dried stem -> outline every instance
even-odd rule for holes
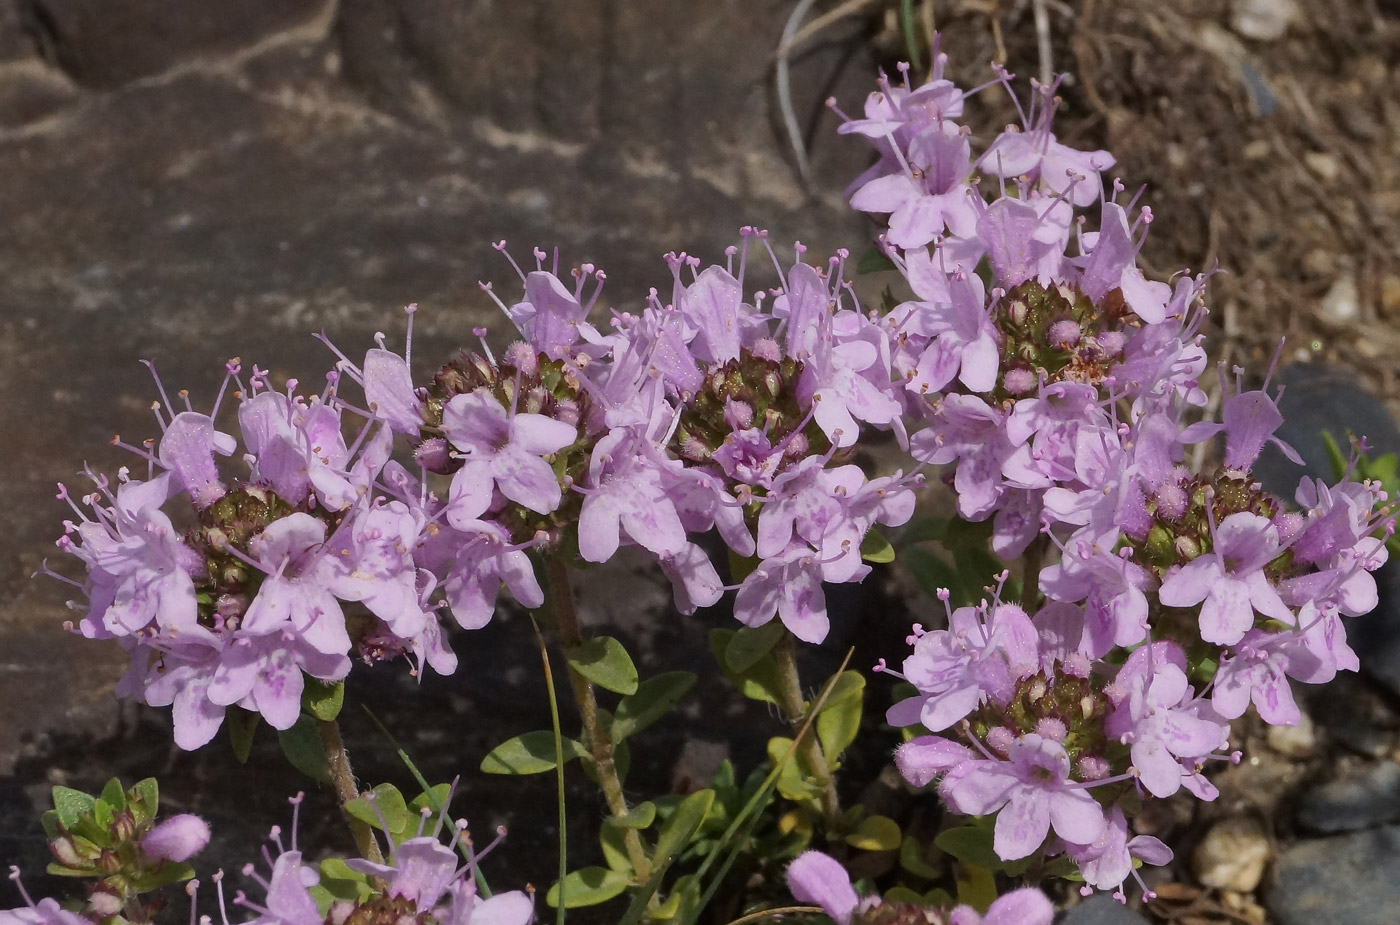
[[[796,662],[796,650],[793,635],[785,630],[773,651],[781,680],[781,708],[795,729],[801,729],[806,718],[806,709]],[[822,811],[829,837],[841,829],[841,811],[834,779],[817,735],[809,735],[801,741],[800,753],[822,789]]]
[[[338,801],[357,844],[362,858],[376,864],[382,864],[384,860],[380,847],[369,825],[351,815],[345,810],[346,804],[360,796],[350,763],[349,756],[336,721],[317,720],[317,725]]]
[[[614,760],[614,744],[609,731],[601,721],[592,683],[569,664],[569,673],[598,783],[613,817],[621,818],[627,815],[628,808]],[[549,556],[546,561],[549,596],[557,632],[566,650],[575,648],[583,643],[573,594],[566,564],[556,556]],[[623,827],[622,831],[626,850],[636,878],[644,883],[651,876],[651,864],[639,834],[635,829]]]

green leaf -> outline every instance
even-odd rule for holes
[[[520,735],[508,740],[495,748],[483,759],[480,768],[483,772],[493,774],[523,775],[540,773],[554,769],[556,765],[556,756],[553,731],[540,730]],[[579,741],[564,737],[562,741],[565,762],[586,756],[587,752]]]
[[[52,797],[55,811],[64,828],[73,829],[83,817],[92,817],[95,801],[93,797],[81,791],[55,785],[52,789]]]
[[[327,683],[307,676],[302,697],[302,708],[317,719],[328,722],[335,720],[342,709],[344,697],[344,682],[340,681]]]
[[[53,876],[58,876],[76,878],[102,876],[99,872],[94,869],[77,869],[64,866],[56,862],[49,862],[46,867],[46,872]]]
[[[895,550],[892,544],[877,530],[872,528],[866,534],[862,541],[860,550],[863,561],[874,563],[887,563],[895,561]]]
[[[401,840],[400,835],[408,830],[411,822],[417,822],[410,815],[404,799],[399,790],[391,784],[376,785],[371,792],[372,797],[358,797],[343,804],[345,811],[355,818],[394,837],[396,842]]]
[[[858,671],[846,671],[837,679],[827,700],[816,721],[817,733],[823,752],[829,760],[834,760],[848,748],[858,734],[863,714],[865,679]]]
[[[60,818],[58,814],[55,810],[50,809],[43,812],[40,818],[41,824],[45,832],[47,839],[51,841],[58,838],[63,834],[60,828]]]
[[[152,821],[157,814],[159,799],[158,782],[154,777],[144,779],[133,786],[128,793],[128,805],[139,825]]]
[[[960,862],[991,868],[999,864],[1000,859],[993,849],[993,834],[991,830],[975,825],[963,825],[947,829],[939,833],[935,839],[935,846]]]
[[[128,890],[136,894],[151,892],[173,883],[189,880],[195,876],[195,869],[186,863],[166,862],[154,870],[148,870],[127,879]]]
[[[342,858],[331,857],[321,861],[319,866],[321,878],[319,884],[319,889],[324,890],[326,895],[324,900],[326,912],[333,901],[341,901],[359,903],[373,895],[373,889],[369,883],[367,875],[357,872],[350,868]],[[320,910],[323,898],[316,895],[317,888],[313,888],[312,892]]]
[[[736,631],[716,628],[711,630],[709,636],[710,648],[728,679],[746,698],[776,705],[780,703],[781,680],[776,662],[769,656],[765,656],[743,674],[736,673],[730,670],[725,662],[725,650]]]
[[[725,647],[723,659],[725,666],[734,673],[742,675],[769,653],[782,637],[785,631],[784,625],[780,621],[775,620],[757,627],[745,627],[735,631]]]
[[[779,794],[792,801],[814,805],[819,794],[799,749],[787,762],[782,764],[776,782],[776,788]],[[776,768],[793,744],[793,739],[780,736],[769,738],[766,748],[769,760]]]
[[[230,706],[226,711],[225,718],[229,730],[230,742],[236,758],[240,764],[246,764],[250,755],[255,732],[261,721],[261,714]]]
[[[641,682],[633,695],[624,698],[619,702],[611,728],[611,733],[615,742],[619,742],[655,723],[667,713],[696,683],[697,677],[694,673],[683,671],[661,673]]]
[[[1029,858],[1008,862],[1002,860],[993,849],[994,831],[988,826],[974,823],[947,829],[934,838],[936,847],[958,860],[962,864],[995,871],[1000,870],[1011,876],[1018,876],[1029,867]]]
[[[899,825],[891,818],[880,815],[866,817],[845,839],[847,844],[864,851],[893,851],[901,845],[901,833]]]
[[[957,880],[957,897],[960,903],[971,905],[978,913],[985,913],[990,905],[997,899],[998,895],[994,873],[992,869],[978,865],[964,864],[961,871],[962,876]]]
[[[1340,478],[1345,472],[1347,465],[1346,457],[1342,452],[1338,442],[1328,430],[1323,430],[1321,435],[1328,458],[1333,471],[1334,478]]]
[[[118,778],[112,778],[105,785],[100,795],[100,800],[105,803],[114,811],[120,811],[125,809],[127,805],[126,791],[121,782]]]
[[[568,663],[580,674],[592,682],[608,690],[625,695],[634,694],[638,688],[638,672],[630,657],[621,643],[613,637],[601,636],[595,637],[566,652]]]
[[[604,824],[623,828],[641,830],[645,829],[652,824],[656,816],[656,808],[654,803],[650,801],[645,801],[633,807],[626,815],[619,817],[609,816]]]
[[[653,858],[677,858],[689,843],[692,836],[701,825],[714,802],[714,791],[706,789],[688,795],[675,808],[660,829]]]
[[[621,894],[629,884],[629,877],[621,872],[597,866],[570,872],[564,879],[566,908],[577,908],[600,904]],[[546,902],[551,907],[557,907],[560,886],[557,882],[547,891]]]
[[[939,589],[947,588],[950,593],[950,600],[960,604],[966,600],[961,579],[953,566],[930,550],[922,547],[914,547],[906,550],[903,561],[918,585],[927,594],[936,598]]]
[[[316,721],[309,716],[302,714],[291,728],[277,732],[279,744],[284,754],[295,768],[307,776],[322,783],[331,784],[331,776],[323,744],[316,726]]]
[[[861,275],[886,271],[894,271],[896,267],[889,257],[877,247],[872,245],[864,251],[858,259],[856,269],[857,274]]]
[[[928,862],[924,845],[912,836],[904,838],[900,846],[899,863],[901,868],[906,872],[920,879],[936,879],[939,875],[939,871]]]
[[[419,793],[409,804],[409,810],[414,817],[420,817],[423,809],[428,808],[434,816],[440,814],[447,809],[447,801],[451,793],[451,784],[441,783]]]

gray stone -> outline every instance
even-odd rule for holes
[[[1323,438],[1323,432],[1329,432],[1346,454],[1349,434],[1365,437],[1377,455],[1400,451],[1400,429],[1381,401],[1363,389],[1354,376],[1346,371],[1312,364],[1291,364],[1281,370],[1274,383],[1286,387],[1279,405],[1284,421],[1276,435],[1295,449],[1305,462],[1302,469],[1290,462],[1272,445],[1266,445],[1253,471],[1267,490],[1287,499],[1292,499],[1300,477],[1305,474],[1333,481],[1334,475]]]
[[[1400,905],[1400,827],[1392,826],[1337,837],[1304,841],[1283,852],[1275,866],[1265,904],[1277,925],[1393,925]]]
[[[240,0],[236,3],[190,3],[179,0],[31,0],[27,26],[38,38],[47,57],[83,86],[108,88],[160,73],[193,59],[233,52],[308,21],[334,14],[335,0]]]
[[[1299,826],[1310,832],[1325,834],[1352,831],[1384,825],[1400,820],[1400,767],[1392,762],[1383,762],[1363,771],[1322,785],[1304,793],[1299,802],[1295,818]]]
[[[1070,909],[1057,919],[1057,925],[1144,925],[1148,921],[1138,913],[1125,907],[1106,894],[1097,894],[1086,901]]]

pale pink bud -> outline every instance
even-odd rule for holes
[[[141,841],[141,851],[152,859],[165,859],[177,862],[183,862],[203,849],[210,841],[210,829],[204,820],[192,814],[180,814],[167,819],[155,827]]]

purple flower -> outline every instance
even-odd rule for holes
[[[466,525],[469,529],[443,533],[441,543],[450,557],[444,567],[443,585],[453,615],[460,625],[468,629],[480,628],[490,621],[495,609],[495,599],[503,584],[521,606],[532,609],[544,605],[544,595],[529,559],[521,549],[510,544],[509,537],[502,528],[485,521],[476,521]]]
[[[141,841],[141,852],[152,859],[164,859],[176,862],[184,862],[205,848],[211,837],[209,826],[202,818],[191,814],[178,814],[164,820],[151,829]]]
[[[789,888],[794,898],[801,902],[819,905],[838,925],[849,925],[860,900],[852,886],[850,876],[837,860],[821,852],[809,850],[798,856],[788,867],[787,874]]]
[[[821,586],[822,576],[820,563],[814,551],[804,543],[795,541],[787,549],[774,556],[763,559],[758,566],[740,585],[734,603],[734,615],[740,622],[751,627],[767,624],[776,614],[796,638],[815,644],[824,640],[829,630],[825,599]]]
[[[579,554],[588,562],[605,562],[616,552],[622,533],[657,556],[674,557],[687,545],[686,530],[671,498],[670,485],[677,481],[669,463],[652,450],[645,439],[626,429],[616,429],[600,440],[594,448],[590,470],[591,486],[586,490],[578,524]]]
[[[45,897],[35,903],[20,882],[20,868],[12,865],[9,869],[9,877],[16,885],[26,905],[22,907],[0,910],[0,925],[91,925],[90,920],[82,915],[64,910],[55,899]]]
[[[1061,744],[1031,732],[1010,743],[1007,762],[992,759],[964,762],[945,777],[939,792],[953,810],[968,815],[998,814],[994,829],[994,850],[1004,861],[1027,857],[1041,846],[1051,828],[1064,840],[1079,844],[1092,843],[1100,837],[1105,825],[1103,810],[1088,792],[1069,780],[1070,760]]]
[[[979,276],[959,270],[950,275],[949,300],[943,303],[914,303],[921,307],[923,316],[917,323],[916,330],[932,336],[932,340],[920,359],[915,373],[906,384],[907,389],[919,394],[941,391],[956,377],[972,392],[988,392],[995,386],[999,367],[997,333],[986,308],[984,286]]]
[[[1004,894],[993,901],[985,913],[979,915],[973,907],[961,904],[950,911],[948,925],[1050,925],[1055,915],[1054,905],[1042,891],[1033,887],[1023,887]]]
[[[442,430],[463,459],[463,466],[454,477],[449,515],[458,523],[478,517],[490,507],[493,485],[508,499],[538,513],[549,513],[559,506],[561,491],[557,477],[543,456],[553,454],[574,442],[578,437],[577,427],[541,414],[508,412],[486,389],[478,389],[470,393],[454,395],[443,410]]]
[[[1104,732],[1129,745],[1132,762],[1144,787],[1155,796],[1167,797],[1184,785],[1183,761],[1194,764],[1228,742],[1229,726],[1201,715],[1200,705],[1195,701],[1185,673],[1185,653],[1174,643],[1160,642],[1141,647],[1125,660],[1108,693],[1116,706],[1104,724]]]
[[[1124,902],[1123,883],[1131,876],[1138,878],[1134,868],[1134,859],[1157,866],[1163,866],[1171,862],[1174,853],[1162,842],[1153,836],[1129,836],[1128,823],[1120,806],[1114,806],[1110,812],[1104,832],[1095,843],[1087,845],[1066,845],[1066,852],[1078,867],[1087,885],[1099,890],[1113,890],[1116,898]]]
[[[913,654],[904,660],[903,675],[920,693],[889,708],[886,721],[895,726],[909,726],[919,723],[934,733],[948,728],[968,715],[987,697],[1003,702],[1010,698],[1015,682],[1034,673],[1037,667],[1037,631],[1023,610],[1015,605],[1004,604],[993,607],[964,607],[951,611],[948,630],[919,633],[916,627]]]
[[[1213,531],[1212,551],[1199,556],[1164,580],[1158,598],[1167,606],[1188,607],[1203,603],[1199,620],[1202,639],[1225,646],[1238,642],[1253,625],[1255,611],[1290,625],[1294,622],[1294,615],[1285,605],[1263,571],[1280,550],[1277,530],[1268,519],[1256,514],[1244,512],[1230,515]]]

